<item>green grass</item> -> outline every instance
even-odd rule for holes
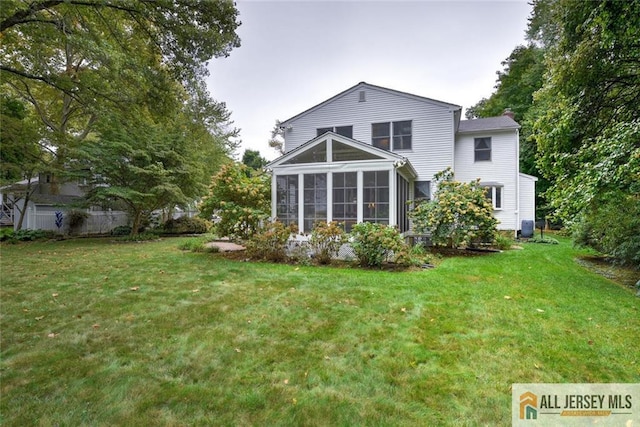
[[[318,425],[337,426],[366,425],[509,425],[511,414],[511,383],[536,382],[640,382],[638,339],[640,335],[640,301],[632,292],[577,265],[573,259],[579,253],[564,238],[559,245],[524,244],[524,249],[483,256],[444,259],[436,269],[405,273],[241,262],[211,254],[184,252],[177,247],[187,239],[165,239],[159,242],[116,244],[106,240],[86,239],[1,246],[1,300],[0,425]]]

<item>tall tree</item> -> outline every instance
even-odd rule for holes
[[[4,0],[0,9],[0,30],[2,41],[0,48],[0,73],[4,91],[10,92],[32,104],[46,130],[40,140],[54,152],[60,169],[67,169],[73,152],[88,136],[101,116],[126,109],[144,102],[160,113],[175,98],[182,97],[177,91],[197,92],[200,80],[207,74],[206,63],[211,57],[228,55],[233,47],[239,46],[237,12],[231,1],[149,0],[36,0],[32,1]]]
[[[18,230],[22,228],[27,207],[35,188],[34,178],[40,172],[45,171],[48,167],[47,162],[51,157],[39,143],[40,135],[40,129],[39,122],[34,116],[32,109],[20,99],[4,94],[0,94],[0,121],[2,129],[0,133],[0,184],[13,184],[10,191],[13,197],[12,201],[13,205],[19,212],[19,217],[15,223]]]
[[[498,76],[494,92],[488,99],[484,99],[468,109],[465,114],[468,119],[497,116],[501,115],[506,109],[510,109],[514,114],[517,121],[523,120],[533,101],[533,95],[542,85],[545,68],[544,61],[544,50],[533,44],[517,46],[506,60],[502,62],[503,70],[496,72]]]
[[[640,221],[620,221],[640,210],[640,82],[640,2],[597,1],[585,2],[566,0],[536,0],[534,4],[534,14],[531,20],[530,33],[549,48],[546,57],[548,72],[543,88],[536,94],[533,110],[534,123],[533,130],[539,153],[538,163],[542,171],[553,183],[547,194],[558,215],[569,223],[580,223],[588,225],[595,214],[601,215],[608,213],[611,222],[628,224],[627,229],[610,239],[605,228],[597,240],[611,242],[598,248],[640,265]],[[636,206],[632,210],[621,206]]]
[[[0,94],[0,121],[1,125],[0,140],[0,185],[10,184],[33,176],[37,169],[42,166],[43,158],[43,152],[38,142],[40,138],[38,124],[28,106],[21,100],[6,94]]]
[[[242,163],[250,168],[254,170],[260,170],[268,163],[266,159],[259,154],[261,153],[257,150],[252,150],[248,149],[243,153]]]
[[[534,93],[542,87],[544,74],[546,69],[544,58],[545,49],[532,42],[525,46],[517,46],[506,60],[502,62],[503,70],[497,72],[498,77],[494,93],[488,98],[484,98],[465,112],[467,118],[480,118],[498,116],[509,108],[514,114],[514,119],[521,124],[520,137],[520,170],[524,173],[536,176],[540,179],[536,185],[536,204],[539,216],[546,216],[548,212],[543,195],[551,183],[541,174],[536,164],[537,148],[535,140],[531,137],[532,129],[531,118],[529,112],[533,104]]]
[[[238,132],[228,127],[229,114],[223,105],[210,103],[205,99],[191,98],[176,103],[174,112],[165,111],[160,115],[141,104],[136,109],[134,114],[119,112],[113,112],[96,123],[96,132],[90,136],[90,141],[79,149],[77,153],[83,164],[89,166],[89,173],[87,177],[93,188],[89,195],[89,200],[100,205],[118,202],[124,205],[131,215],[133,225],[131,234],[136,234],[142,222],[152,211],[160,209],[171,209],[175,206],[184,207],[194,202],[205,193],[210,178],[231,155],[228,140]]]
[[[91,180],[99,177],[98,186],[91,196],[94,201],[119,200],[127,205],[136,225],[149,210],[195,199],[206,189],[205,183],[236,146],[228,139],[238,131],[231,127],[225,105],[214,101],[201,83],[207,74],[206,62],[214,57],[228,55],[232,48],[239,46],[237,11],[232,1],[150,0],[4,0],[0,9],[0,75],[3,91],[29,103],[42,125],[38,142],[53,154],[53,165],[58,171],[57,177],[92,170]]]

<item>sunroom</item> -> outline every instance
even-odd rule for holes
[[[362,222],[373,222],[396,226],[402,233],[409,229],[409,210],[410,190],[417,175],[415,170],[407,159],[394,153],[386,151],[333,132],[327,132],[315,138],[268,164],[267,168],[272,171],[272,216],[285,224],[296,224],[301,233],[310,233],[316,221],[334,221],[344,224],[345,231],[349,232],[354,224]]]

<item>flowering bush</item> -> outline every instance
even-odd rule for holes
[[[310,244],[316,260],[321,264],[329,264],[333,258],[337,256],[339,250],[342,245],[346,235],[342,227],[336,222],[317,221],[315,224],[311,235]]]
[[[361,266],[372,267],[380,267],[386,261],[390,259],[398,264],[407,265],[411,265],[410,252],[409,248],[396,228],[381,224],[364,222],[354,225],[350,234],[352,240],[351,245],[357,258]]]
[[[412,211],[410,215],[414,223],[414,229],[419,233],[429,233],[433,244],[453,248],[464,246],[472,246],[477,243],[487,241],[492,243],[497,232],[496,226],[498,221],[493,217],[493,208],[490,200],[486,198],[485,191],[480,185],[478,180],[467,183],[458,182],[453,180],[453,172],[449,168],[435,175],[438,188],[433,200],[420,203]]]
[[[297,233],[297,228],[295,225],[287,226],[277,220],[273,222],[268,222],[257,230],[246,243],[247,254],[253,259],[265,260],[275,262],[284,262],[287,258],[287,247],[289,239],[291,235]]]
[[[221,218],[215,225],[215,230],[218,235],[247,239],[256,232],[261,221],[268,218],[270,209],[270,181],[268,175],[252,175],[250,170],[245,165],[235,163],[224,165],[218,174],[213,177],[209,193],[199,206],[200,216],[206,219],[210,219],[216,214]]]

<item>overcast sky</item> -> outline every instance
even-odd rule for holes
[[[523,43],[531,7],[526,0],[494,1],[479,0],[459,1],[442,1],[424,0],[411,2],[389,1],[238,1],[237,6],[242,24],[238,30],[242,46],[232,51],[230,57],[211,60],[209,67],[211,74],[207,81],[210,92],[215,99],[226,103],[243,143],[236,156],[240,159],[245,149],[259,150],[270,161],[279,155],[267,144],[276,119],[285,120],[321,102],[362,81],[467,107],[491,95],[501,63],[516,46]]]

